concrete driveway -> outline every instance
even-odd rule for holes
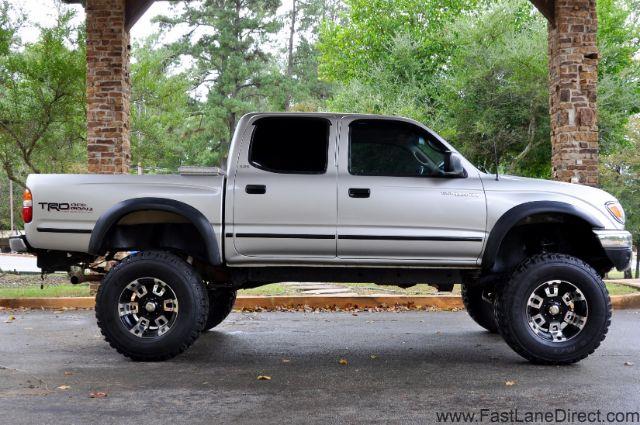
[[[8,254],[0,254],[0,270],[7,272],[17,271],[18,272],[22,272],[39,273],[41,269],[37,267],[37,257],[30,255]]]
[[[186,354],[166,363],[133,363],[106,346],[96,328],[92,311],[0,313],[0,422],[11,424],[34,423],[147,423],[277,423],[436,423],[437,413],[461,411],[480,414],[481,409],[507,413],[516,407],[520,416],[529,411],[621,411],[640,411],[640,316],[638,311],[616,312],[611,330],[603,346],[585,361],[570,367],[541,367],[528,364],[510,350],[499,337],[483,332],[462,312],[346,313],[235,313],[217,330],[204,334]],[[89,398],[91,393],[106,392],[105,398]],[[12,323],[4,323],[10,313],[17,317]],[[257,380],[258,375],[270,376],[272,380]]]

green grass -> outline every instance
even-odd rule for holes
[[[267,296],[284,295],[295,295],[300,293],[292,287],[276,283],[263,286],[256,288],[248,289],[244,289],[239,291],[239,295]]]
[[[27,286],[11,288],[0,288],[0,298],[24,298],[47,297],[84,297],[89,296],[89,285],[79,285],[63,284],[65,285],[46,286],[42,289],[38,286]]]
[[[39,285],[31,284],[27,286],[9,287],[0,287],[0,298],[22,298],[45,297],[76,297],[89,296],[89,284],[74,285],[66,284],[45,285],[44,289],[40,289]],[[382,294],[401,295],[436,295],[435,289],[427,285],[418,285],[405,289],[393,286],[379,286],[374,284],[358,283],[347,283],[338,285],[349,288],[353,293],[360,295]],[[280,284],[269,284],[261,287],[239,291],[239,295],[255,295],[268,296],[291,295],[303,295],[302,292],[291,286]],[[639,292],[634,288],[607,282],[607,287],[611,295],[623,295]],[[453,293],[459,294],[459,286],[455,285]]]
[[[607,283],[606,285],[610,295],[623,295],[627,294],[636,293],[638,292],[638,290],[634,288],[622,285]]]
[[[624,279],[624,273],[614,269],[608,273],[606,278],[609,279]]]

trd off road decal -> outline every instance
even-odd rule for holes
[[[70,203],[64,202],[60,203],[54,202],[38,202],[38,205],[40,205],[42,210],[46,210],[47,212],[54,211],[60,212],[83,213],[88,213],[93,212],[93,208],[84,203]]]

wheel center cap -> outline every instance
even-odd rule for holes
[[[551,315],[557,315],[559,312],[560,314],[560,308],[559,306],[554,304],[555,305],[551,305],[548,310]]]
[[[147,302],[145,306],[145,308],[147,311],[148,312],[154,312],[156,309],[156,304],[153,302]]]

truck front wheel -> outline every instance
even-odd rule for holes
[[[100,285],[96,298],[96,314],[98,325],[107,342],[120,353],[134,360],[143,361],[156,361],[169,359],[185,351],[198,337],[206,322],[208,311],[208,299],[205,287],[197,273],[189,264],[173,254],[156,251],[146,251],[128,257],[110,271]]]
[[[207,321],[203,330],[207,331],[217,326],[229,315],[233,308],[236,298],[237,291],[224,289],[213,289],[208,291],[209,301],[209,311]]]
[[[526,260],[515,270],[508,283],[500,288],[497,295],[496,306],[496,318],[500,332],[509,346],[526,359],[534,363],[558,365],[574,363],[583,359],[595,351],[605,337],[611,320],[611,303],[605,284],[593,268],[581,260],[564,254],[552,254],[548,253],[534,256]]]

